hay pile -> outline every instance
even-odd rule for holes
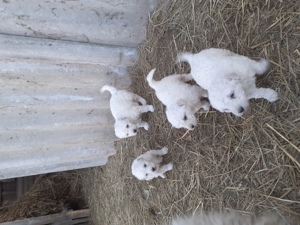
[[[170,220],[175,215],[192,213],[201,208],[220,210],[234,209],[244,213],[257,212],[261,214],[276,213],[288,217],[300,218],[300,85],[300,43],[300,0],[280,1],[272,0],[235,0],[213,1],[175,0],[166,1],[162,0],[150,19],[147,30],[147,40],[139,47],[140,58],[132,73],[132,90],[154,105],[156,112],[147,114],[150,127],[149,133],[141,129],[136,137],[116,142],[117,154],[111,157],[107,166],[89,170],[90,176],[86,176],[84,183],[94,224],[162,224]],[[198,113],[198,126],[194,131],[188,132],[183,129],[173,129],[167,121],[163,107],[145,81],[145,77],[152,68],[157,68],[154,79],[159,79],[170,74],[188,72],[190,67],[186,64],[175,64],[177,52],[184,51],[198,52],[207,47],[220,47],[256,59],[260,57],[268,59],[272,64],[269,73],[257,79],[257,86],[274,88],[279,92],[280,100],[274,103],[270,103],[263,99],[251,100],[251,114],[245,118],[238,118],[230,114],[222,114],[212,109],[207,113]],[[140,154],[150,149],[160,148],[164,146],[169,146],[169,153],[164,161],[174,163],[174,170],[167,173],[167,180],[156,179],[149,182],[139,181],[131,175],[130,167],[133,159]]]
[[[43,175],[40,175],[35,182],[32,188],[17,200],[8,206],[4,206],[0,208],[0,222],[5,222],[17,220],[34,217],[42,216],[52,214],[59,213],[66,209],[72,208],[73,209],[81,209],[87,206],[82,196],[81,187],[81,171],[74,171],[62,172]]]

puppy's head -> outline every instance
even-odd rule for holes
[[[178,128],[185,128],[189,130],[193,130],[197,124],[197,120],[195,116],[190,107],[187,106],[187,102],[183,99],[179,100],[173,104],[167,107],[166,111],[166,115],[168,120],[172,125],[173,127]]]
[[[221,112],[230,112],[239,117],[243,115],[246,111],[249,105],[248,99],[245,92],[239,79],[237,79],[233,76],[230,76],[216,82],[212,86],[208,91],[209,99],[211,106]]]
[[[159,169],[159,165],[156,164],[148,160],[147,160],[141,156],[140,156],[133,161],[132,168],[132,174],[140,180],[150,180],[158,176],[156,171]]]
[[[128,120],[129,119],[124,118],[123,119],[117,120],[116,121],[114,126],[115,130],[115,135],[120,138],[126,138],[131,136],[135,136],[137,133],[137,126]]]

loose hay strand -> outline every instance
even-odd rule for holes
[[[266,126],[267,126],[277,134],[283,139],[287,142],[292,146],[300,153],[300,149],[286,138],[275,129],[270,125],[267,123]]]
[[[299,168],[300,170],[300,163],[290,154],[282,147],[281,146],[277,146],[293,161],[295,164],[296,162],[296,164]]]

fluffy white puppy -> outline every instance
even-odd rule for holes
[[[265,216],[261,217],[253,216],[246,216],[233,212],[211,212],[207,213],[203,212],[200,212],[199,214],[192,216],[177,218],[173,220],[172,225],[291,225],[289,222],[276,216]]]
[[[203,88],[207,90],[210,103],[213,107],[221,112],[230,112],[237,116],[242,116],[249,106],[249,99],[254,98],[263,98],[271,102],[277,101],[278,97],[277,92],[269,88],[257,88],[255,84],[256,79],[255,75],[260,75],[264,73],[268,70],[269,64],[267,60],[263,59],[256,61],[244,56],[236,54],[228,50],[223,49],[209,48],[211,49],[206,49],[196,54],[186,53],[180,53],[178,57],[178,61],[183,62],[189,62],[191,69],[191,74],[195,81]]]
[[[207,91],[203,89],[197,85],[192,85],[185,83],[193,79],[190,74],[177,74],[168,76],[159,81],[154,81],[153,76],[156,69],[152,69],[147,76],[148,85],[155,90],[157,97],[166,107],[166,115],[169,122],[176,128],[185,128],[190,130],[194,129],[197,123],[197,120],[194,114],[201,108],[205,110],[209,109],[210,105],[208,101],[200,98],[207,97]]]
[[[148,130],[149,126],[147,122],[143,122],[141,119],[141,113],[151,112],[155,111],[152,105],[147,105],[146,100],[139,96],[133,93],[129,92],[125,90],[119,90],[112,86],[106,85],[101,88],[101,92],[108,91],[111,93],[110,104],[110,109],[115,121],[114,127],[116,136],[120,138],[124,138],[137,135],[137,128],[144,127],[144,129]]]
[[[168,149],[169,148],[165,147],[159,150],[151,150],[139,156],[133,161],[132,166],[132,174],[137,178],[140,180],[150,180],[154,178],[159,177],[165,178],[167,177],[163,174],[167,171],[172,170],[173,167],[172,162],[162,166],[160,164],[163,160],[162,156],[168,153]]]

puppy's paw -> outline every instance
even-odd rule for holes
[[[143,123],[143,127],[145,130],[149,130],[149,124],[146,122]]]
[[[161,149],[163,155],[167,154],[168,152],[168,146],[167,148],[166,146]]]
[[[276,102],[274,101],[278,100],[278,93],[275,91],[271,89],[268,89],[268,93],[266,95],[266,99],[270,102]]]
[[[154,107],[152,105],[148,105],[148,111],[153,112],[154,112]]]
[[[160,174],[160,177],[164,179],[167,177],[163,174]]]
[[[203,106],[202,104],[202,108],[206,111],[208,111],[210,107],[210,103],[208,101],[204,100],[202,100]]]
[[[141,98],[142,99],[139,99],[138,103],[143,106],[147,105],[147,104],[146,100]]]
[[[171,163],[169,163],[165,166],[167,167],[167,171],[169,171],[173,169],[173,164]]]
[[[187,82],[193,80],[193,78],[191,74],[182,74],[180,77],[180,81],[185,82]]]

